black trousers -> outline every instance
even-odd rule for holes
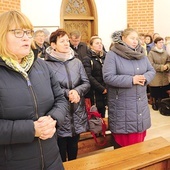
[[[69,160],[73,160],[77,158],[78,146],[78,142],[80,137],[79,133],[78,135],[76,135],[72,137],[58,137],[58,144],[60,152],[61,157],[63,162],[67,162],[66,161],[68,157],[68,162]]]
[[[98,108],[98,112],[101,113],[101,117],[104,118],[105,118],[105,114],[106,110],[104,106],[103,108]]]

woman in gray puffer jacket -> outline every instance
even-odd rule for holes
[[[78,144],[80,133],[87,131],[88,128],[87,115],[85,107],[84,95],[87,93],[90,87],[90,84],[84,68],[81,61],[74,57],[74,51],[70,48],[69,39],[67,34],[63,29],[59,29],[51,34],[50,39],[50,47],[46,49],[48,55],[44,58],[52,68],[55,74],[58,79],[63,90],[64,90],[65,96],[68,101],[69,106],[69,110],[66,114],[65,121],[62,127],[59,127],[58,131],[58,137],[59,135],[58,142],[60,152],[63,162],[66,161],[67,156],[69,161],[70,160],[76,159],[77,155],[78,148]]]
[[[128,28],[122,32],[118,32],[113,34],[113,39],[115,43],[111,50],[106,54],[105,62],[103,68],[103,76],[104,80],[107,85],[108,89],[108,106],[109,126],[113,136],[114,142],[114,147],[116,148],[125,146],[140,142],[144,140],[146,134],[146,130],[151,126],[151,122],[147,96],[146,91],[147,84],[154,78],[155,72],[148,59],[145,55],[143,49],[139,44],[139,38],[137,32],[133,29]]]

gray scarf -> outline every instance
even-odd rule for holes
[[[111,50],[122,57],[127,59],[130,60],[139,60],[146,55],[145,54],[145,53],[143,48],[139,45],[138,45],[136,49],[132,49],[126,45],[121,43],[115,43]]]

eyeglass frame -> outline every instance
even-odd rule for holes
[[[29,38],[33,38],[34,34],[34,30],[28,30],[25,31],[21,29],[11,29],[13,30],[9,30],[7,31],[14,32],[15,37],[18,38],[22,38],[24,35],[25,33],[28,37]],[[23,35],[21,36],[17,36],[17,35],[15,31],[18,31],[16,30],[22,31]],[[30,31],[30,34],[31,36],[28,35],[28,32]]]

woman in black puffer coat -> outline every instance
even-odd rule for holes
[[[38,51],[35,55],[31,49],[31,45],[33,33],[33,26],[27,17],[21,13],[16,11],[11,11],[1,14],[0,19],[0,80],[0,154],[0,170],[63,170],[64,168],[61,159],[57,142],[56,128],[61,126],[64,121],[68,106],[62,90],[57,80],[52,71],[44,61],[37,57]]]
[[[86,96],[86,98],[90,98],[92,105],[95,103],[99,112],[103,118],[105,117],[105,113],[106,109],[105,108],[107,104],[106,103],[106,98],[107,90],[105,84],[103,80],[102,69],[104,62],[106,53],[103,50],[103,46],[101,38],[97,37],[98,36],[93,36],[90,41],[90,49],[88,52],[88,56],[85,56],[83,59],[83,64],[84,66],[90,82],[91,88],[89,92]]]
[[[70,47],[68,35],[63,29],[59,29],[52,33],[50,37],[50,41],[51,47],[47,48],[47,55],[45,59],[54,72],[56,76],[60,83],[60,85],[64,91],[64,93],[69,105],[69,110],[67,111],[65,120],[63,125],[57,131],[59,136],[58,141],[60,152],[63,161],[64,163],[67,159],[70,160],[76,159],[77,155],[78,148],[78,144],[80,133],[87,131],[88,127],[87,114],[85,108],[85,103],[84,98],[85,94],[89,91],[90,85],[89,81],[81,61],[75,57],[74,51]]]

